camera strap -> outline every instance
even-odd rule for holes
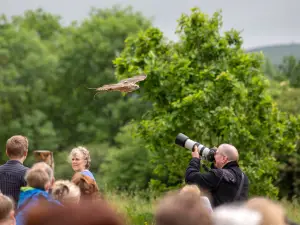
[[[237,191],[235,198],[234,196],[234,201],[238,199],[240,196],[241,192],[244,182],[244,174],[242,171],[242,178],[241,182],[239,186],[238,193]]]

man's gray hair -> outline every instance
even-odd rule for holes
[[[54,179],[54,173],[52,169],[47,163],[43,162],[37,162],[39,163],[35,163],[31,168],[32,169],[41,169],[43,170],[49,175],[50,181]]]
[[[242,206],[235,206],[223,205],[225,206],[220,206],[215,209],[212,215],[212,220],[214,225],[229,225],[227,224],[234,225],[260,225],[263,219],[261,213],[258,212],[247,208]]]

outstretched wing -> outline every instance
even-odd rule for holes
[[[103,85],[102,87],[96,88],[96,91],[122,91],[123,87],[124,89],[124,84],[119,83],[117,84],[111,84]]]
[[[130,78],[124,79],[119,82],[119,84],[130,83],[134,83],[134,84],[141,81],[145,80],[147,76],[144,74],[140,74],[142,75],[138,75]]]

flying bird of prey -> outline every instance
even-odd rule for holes
[[[114,84],[108,84],[98,88],[95,88],[98,93],[101,92],[105,92],[118,91],[127,93],[132,92],[140,88],[136,83],[141,81],[145,80],[147,76],[145,74],[141,74],[133,77],[122,80],[118,83]]]

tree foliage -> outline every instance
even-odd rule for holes
[[[238,32],[233,30],[220,34],[221,16],[216,12],[211,18],[195,8],[190,15],[182,15],[178,22],[179,41],[175,43],[167,40],[159,29],[150,28],[151,22],[140,13],[133,11],[131,7],[125,8],[116,6],[110,9],[99,9],[93,8],[87,18],[80,22],[74,21],[70,26],[62,26],[60,17],[40,9],[27,11],[23,14],[9,19],[2,14],[0,24],[0,144],[4,151],[6,139],[15,134],[22,134],[29,137],[29,150],[46,149],[54,151],[56,179],[69,178],[74,174],[67,159],[70,150],[77,145],[84,145],[90,150],[92,157],[92,171],[95,175],[100,187],[104,187],[106,182],[110,188],[129,191],[146,189],[162,191],[182,184],[184,172],[190,157],[189,151],[174,145],[175,135],[182,132],[208,146],[218,145],[223,142],[230,142],[239,148],[241,156],[241,165],[251,179],[251,193],[276,196],[278,190],[273,185],[279,182],[283,195],[299,194],[298,167],[297,155],[299,148],[294,151],[299,132],[299,119],[279,112],[266,90],[268,83],[261,71],[263,57],[258,54],[247,54],[241,49],[242,41]],[[115,82],[119,79],[135,75],[144,71],[148,76],[146,80],[140,83],[141,89],[131,94],[109,93],[94,96],[95,90],[88,89]],[[297,89],[275,83],[272,79],[270,92],[282,111],[298,114],[292,103],[292,98],[297,106]],[[280,68],[269,66],[269,72],[275,80],[291,83],[297,81],[296,74],[297,63],[291,59],[284,62]],[[24,162],[28,167],[35,161],[29,152],[30,157]],[[5,151],[1,152],[1,162],[6,161]],[[289,177],[294,181],[287,186]]]
[[[295,56],[286,56],[279,65],[272,65],[272,63],[267,58],[264,68],[267,76],[273,80],[281,82],[284,81],[288,81],[289,85],[294,88],[300,88],[300,60],[297,60]]]
[[[117,6],[110,9],[92,9],[90,15],[80,23],[75,22],[68,26],[61,26],[60,17],[40,9],[26,11],[24,15],[16,16],[9,21],[5,16],[1,16],[0,35],[0,89],[1,114],[0,143],[4,149],[6,140],[14,134],[22,134],[29,137],[30,149],[48,149],[59,155],[59,151],[67,151],[77,145],[98,146],[100,152],[103,145],[115,145],[114,138],[120,128],[130,121],[140,117],[152,104],[142,103],[137,94],[123,96],[119,93],[108,93],[94,97],[95,91],[87,88],[100,86],[107,83],[115,82],[114,69],[112,61],[123,48],[126,37],[146,28],[150,25],[150,21],[141,14],[133,11],[131,7],[123,8]],[[62,171],[57,174],[69,174]],[[7,158],[3,156],[2,161]]]
[[[150,156],[151,152],[147,151],[145,144],[143,140],[134,136],[133,132],[135,132],[136,124],[130,124],[124,127],[123,127],[121,131],[115,138],[120,147],[114,148],[109,149],[105,158],[105,162],[101,166],[101,174],[102,180],[107,186],[107,188],[112,189],[125,191],[129,192],[130,191],[144,190],[148,188],[148,184],[154,176],[153,171],[153,165],[149,162],[151,158]]]
[[[29,137],[31,148],[57,148],[57,134],[49,117],[47,111],[53,102],[47,100],[48,84],[52,78],[54,69],[57,62],[57,57],[49,51],[43,44],[39,37],[33,32],[22,27],[17,28],[3,19],[0,31],[0,68],[1,72],[0,81],[0,102],[1,126],[0,131],[1,135],[0,142],[3,146],[8,137],[14,134],[23,134]]]
[[[242,40],[238,32],[234,30],[227,31],[222,36],[219,31],[222,25],[220,12],[217,12],[211,17],[203,13],[197,8],[193,8],[190,15],[182,15],[178,22],[178,34],[180,39],[178,43],[173,43],[165,39],[162,32],[156,28],[151,28],[135,37],[127,38],[125,49],[115,61],[118,78],[124,78],[141,71],[145,72],[149,77],[142,83],[143,99],[153,103],[153,108],[141,122],[137,133],[147,142],[147,146],[154,154],[153,159],[155,166],[155,171],[159,179],[153,180],[151,184],[163,184],[167,187],[173,187],[181,184],[190,155],[183,149],[174,145],[175,136],[180,132],[187,134],[192,139],[197,140],[208,146],[218,145],[222,143],[231,143],[239,149],[240,155],[240,164],[251,180],[251,193],[262,195],[276,196],[279,190],[273,185],[278,175],[276,156],[288,154],[294,151],[296,136],[294,121],[289,121],[285,115],[279,112],[266,91],[268,84],[261,70],[263,59],[262,55],[246,53],[241,47]]]

